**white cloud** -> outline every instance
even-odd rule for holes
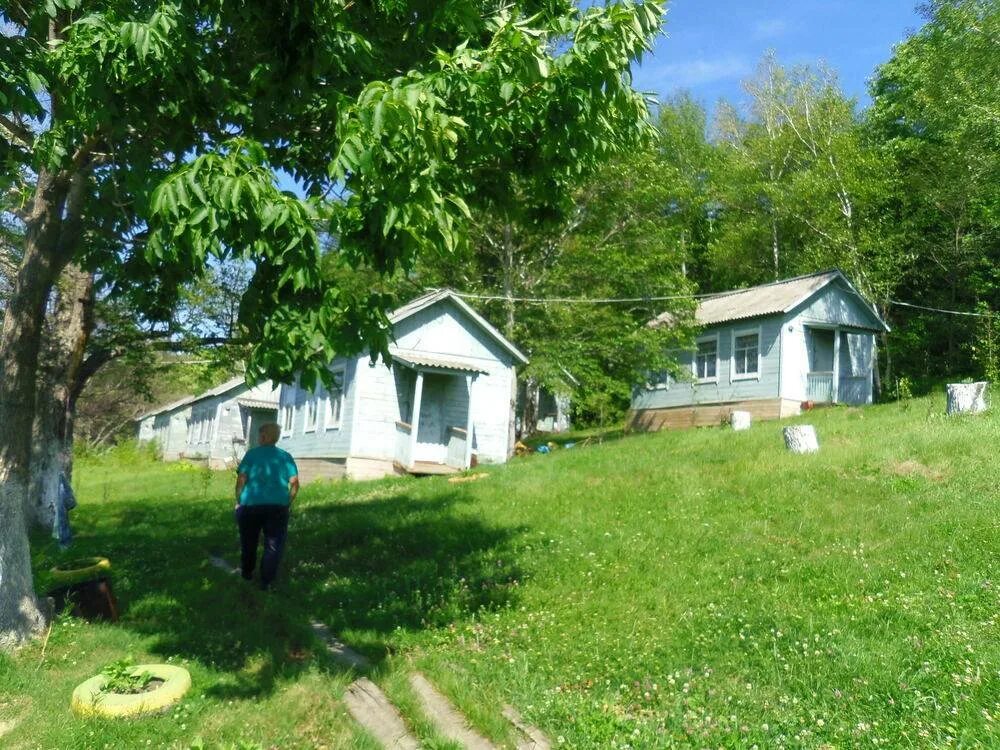
[[[646,65],[640,68],[643,79],[658,84],[658,88],[685,88],[694,87],[718,81],[744,77],[751,72],[751,67],[745,58],[734,56],[712,59],[700,58],[682,62]]]

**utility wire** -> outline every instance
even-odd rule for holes
[[[712,297],[718,294],[710,293],[694,295],[687,294],[683,295],[656,296],[629,298],[546,298],[524,297],[513,297],[502,295],[485,295],[457,292],[453,292],[456,296],[466,299],[473,299],[483,301],[501,301],[534,304],[547,304],[551,303],[566,304],[600,304],[633,303],[693,299]]]
[[[464,299],[472,299],[482,301],[499,301],[532,304],[619,304],[697,299],[719,296],[723,293],[713,293],[623,298],[566,298],[514,297],[502,295],[489,295],[459,292],[452,292],[457,296]],[[903,307],[944,314],[982,318],[991,317],[992,313],[983,313],[951,310],[925,306],[894,300],[888,300],[889,305]],[[867,305],[869,303],[862,296],[856,295]]]
[[[889,304],[899,306],[927,311],[959,316],[980,317],[993,317],[994,313],[983,313],[959,311],[937,308],[919,305],[893,300],[889,300]]]

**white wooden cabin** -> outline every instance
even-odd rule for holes
[[[239,376],[195,396],[191,396],[140,417],[138,432],[140,441],[153,440],[159,444],[164,460],[190,459],[207,461],[210,467],[218,469],[231,468],[237,464],[247,450],[257,444],[257,433],[261,424],[277,421],[278,389],[271,383],[248,386],[243,377]]]
[[[319,478],[375,478],[396,472],[419,474],[447,473],[467,468],[475,461],[483,463],[504,463],[513,450],[513,421],[517,366],[528,363],[526,357],[468,304],[449,290],[438,290],[419,297],[391,314],[394,343],[390,346],[391,362],[371,362],[369,354],[335,358],[330,365],[336,386],[309,392],[295,385],[281,386],[279,413],[283,447],[295,457],[303,481]]]
[[[663,374],[634,390],[629,419],[631,427],[641,429],[718,425],[734,410],[748,411],[759,420],[798,415],[804,405],[839,404],[860,405],[872,403],[876,358],[876,335],[889,332],[889,327],[841,271],[835,269],[740,290],[721,293],[699,301],[695,321],[702,327],[694,350],[678,353],[685,378],[673,378]],[[653,326],[670,324],[674,318],[667,314],[649,322]]]

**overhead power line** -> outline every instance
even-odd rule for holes
[[[530,304],[621,304],[699,299],[719,296],[719,293],[689,294],[623,298],[590,298],[580,297],[576,298],[558,297],[525,297],[468,293],[455,291],[455,295],[462,298],[483,301],[497,301]],[[888,300],[889,305],[951,315],[974,317],[991,317],[993,313],[986,313],[951,310],[920,305],[894,300]],[[864,298],[859,296],[862,301],[868,304]]]
[[[483,301],[501,301],[534,304],[606,304],[651,302],[705,298],[717,295],[715,294],[653,296],[629,298],[549,298],[527,297],[514,297],[503,295],[486,295],[457,292],[453,292],[456,296],[466,299],[473,299]]]
[[[996,313],[986,313],[959,311],[930,307],[893,300],[889,300],[889,304],[893,305],[933,312],[952,315],[974,317],[992,317]]]

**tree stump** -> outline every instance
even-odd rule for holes
[[[818,452],[819,448],[817,437],[815,429],[812,425],[798,425],[784,428],[783,433],[785,442],[787,449],[793,453],[801,454]]]
[[[966,413],[980,413],[986,410],[987,406],[986,401],[987,382],[977,382],[973,383],[947,384],[947,415]]]
[[[730,422],[731,426],[734,431],[741,431],[749,429],[751,426],[752,416],[750,412],[737,410],[732,412],[730,416]]]

